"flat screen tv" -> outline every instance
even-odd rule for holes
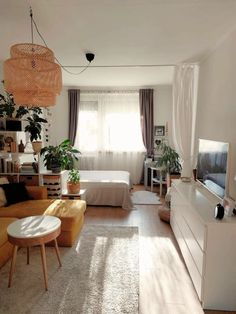
[[[227,164],[228,158],[229,144],[228,143],[213,141],[209,140],[199,139],[199,145],[197,165],[197,180],[200,182],[213,193],[217,195],[218,197],[223,198],[225,195],[226,190],[227,174]]]

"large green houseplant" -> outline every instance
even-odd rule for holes
[[[156,150],[157,151],[159,156],[157,162],[157,166],[160,167],[164,168],[166,173],[166,177],[167,187],[170,187],[171,183],[171,178],[172,174],[178,174],[178,176],[182,168],[180,161],[180,158],[177,152],[170,146],[168,144],[165,140],[162,141],[157,143]],[[167,189],[167,195],[166,193],[165,201],[166,205],[162,208],[158,210],[158,213],[160,217],[160,219],[164,221],[169,223],[170,219],[170,208],[168,208],[167,203],[170,201],[170,194]]]
[[[162,167],[167,174],[167,182],[168,182],[167,186],[170,186],[170,175],[173,174],[179,174],[182,168],[180,161],[180,158],[178,154],[172,147],[168,145],[168,143],[164,140],[157,144],[156,148],[156,152],[157,150],[159,156],[156,165],[158,167]]]
[[[80,151],[74,148],[71,144],[70,139],[65,139],[67,140],[62,141],[59,145],[55,146],[50,145],[41,149],[41,153],[44,157],[43,161],[48,170],[52,170],[54,172],[59,172],[64,169],[68,170],[73,169],[74,165],[74,161],[78,159],[77,155],[80,154]]]

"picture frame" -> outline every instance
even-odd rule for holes
[[[165,126],[154,126],[154,135],[157,136],[165,136]]]

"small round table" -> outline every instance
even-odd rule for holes
[[[52,216],[48,216],[32,216],[15,221],[8,226],[7,231],[8,236],[8,240],[13,246],[13,252],[9,277],[8,287],[11,287],[12,278],[15,266],[16,259],[18,247],[27,247],[27,264],[29,264],[29,247],[39,245],[40,247],[45,287],[45,290],[48,290],[48,283],[46,261],[45,247],[45,243],[52,241],[54,241],[57,258],[60,266],[61,264],[58,246],[56,238],[58,237],[61,231],[61,222],[59,218]]]

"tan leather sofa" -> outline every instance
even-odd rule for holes
[[[61,233],[57,239],[59,246],[72,246],[83,225],[84,219],[84,213],[86,209],[86,202],[82,200],[73,200],[47,199],[47,191],[46,187],[40,186],[26,186],[29,195],[32,199],[5,207],[0,207],[0,267],[8,260],[11,255],[11,250],[12,248],[10,244],[7,240],[7,227],[12,221],[29,216],[40,215],[49,215],[58,217],[61,221]]]

